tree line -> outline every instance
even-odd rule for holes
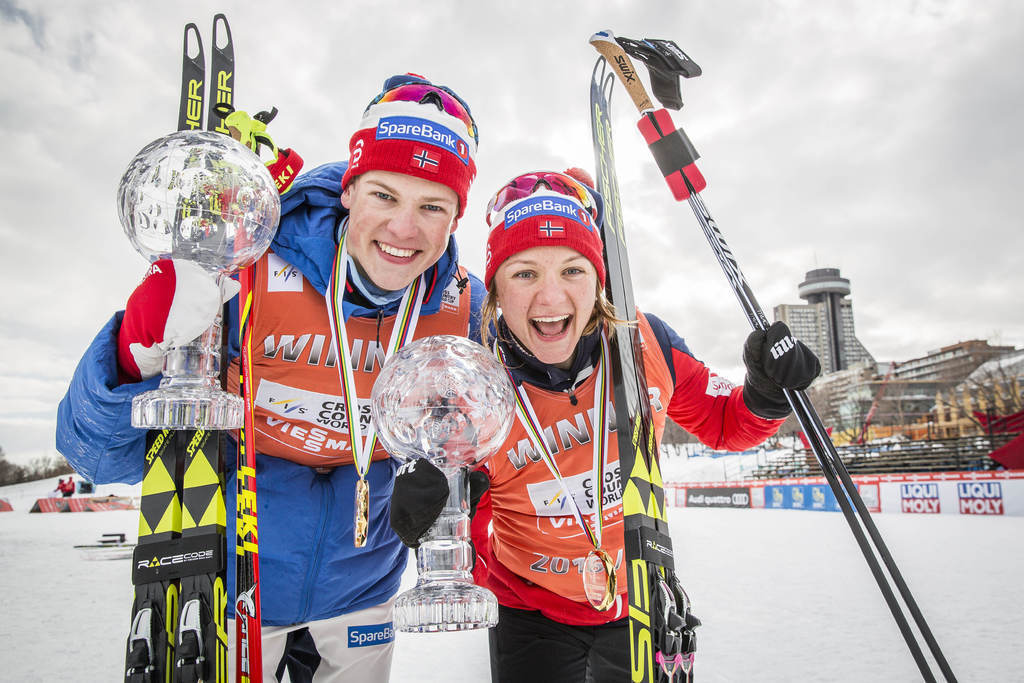
[[[7,460],[6,454],[0,445],[0,486],[39,480],[74,473],[73,469],[61,455],[42,456],[33,460],[27,465],[18,465]]]

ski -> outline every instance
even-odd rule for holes
[[[205,57],[200,33],[196,24],[190,23],[185,26],[184,35],[181,93],[177,131],[202,129],[205,97]],[[195,49],[190,51],[190,35],[194,43]]]
[[[88,544],[77,544],[72,547],[81,551],[85,559],[92,560],[105,560],[128,559],[133,557],[136,543],[131,543],[126,540],[126,533],[104,533],[96,543]]]
[[[172,556],[168,549],[180,539],[181,521],[181,505],[177,484],[180,480],[180,461],[176,446],[177,432],[165,429],[148,431],[140,510],[138,541],[134,552],[132,578],[135,590],[130,631],[127,642],[124,683],[171,683],[175,636],[178,617],[178,582],[161,563],[163,558]]]
[[[226,555],[226,533],[224,439],[222,431],[196,430],[149,430],[140,507],[139,540],[133,556],[133,579],[135,598],[127,647],[125,677],[126,683],[188,683],[228,681]],[[201,130],[207,103],[211,130],[221,122],[213,111],[217,101],[231,100],[233,77],[233,45],[225,16],[218,13],[213,22],[215,72],[217,76],[217,95],[206,95],[205,55],[199,29],[193,22],[185,25],[178,130]],[[217,46],[219,24],[228,37],[225,47]]]
[[[148,434],[141,503],[140,530],[133,573],[136,594],[126,658],[126,681],[137,683],[161,681],[169,683],[227,682],[229,669],[226,568],[226,530],[224,432],[203,430],[151,430]],[[185,25],[178,130],[202,130],[204,114],[207,129],[233,137],[258,155],[262,144],[270,147],[274,158],[266,164],[281,194],[287,191],[304,162],[294,150],[277,147],[265,129],[278,110],[252,115],[234,109],[234,43],[225,14],[213,18],[209,91],[203,44],[198,27],[193,22]],[[262,671],[255,457],[251,365],[252,347],[250,319],[254,270],[252,266],[239,272],[240,391],[245,405],[245,423],[239,431],[236,488],[235,681],[262,681]],[[226,385],[227,354],[226,338],[221,363],[221,382]]]
[[[253,439],[255,434],[252,374],[252,326],[251,322],[252,294],[255,278],[255,265],[239,272],[240,290],[239,295],[239,387],[244,403],[244,426],[239,431],[236,485],[236,536],[235,631],[236,635],[235,680],[241,683],[262,682],[261,617],[259,582],[258,531],[256,484],[256,453]]]
[[[209,98],[209,105],[207,109],[207,130],[218,132],[231,136],[228,128],[224,125],[221,105],[232,106],[234,93],[234,47],[230,29],[224,14],[216,14],[213,21],[211,53],[211,76]],[[220,45],[223,39],[224,45]]]
[[[182,486],[181,539],[199,559],[192,566],[192,573],[181,577],[179,585],[179,616],[175,638],[175,682],[196,683],[200,681],[226,682],[228,678],[228,653],[226,612],[227,602],[225,542],[226,517],[224,479],[223,433],[219,431],[187,430],[179,432],[179,445],[184,451]]]
[[[674,682],[691,673],[695,641],[694,630],[699,623],[690,613],[688,599],[675,576],[672,544],[665,512],[664,492],[639,332],[636,326],[617,326],[614,334],[613,374],[622,497],[628,600],[631,680],[639,683]],[[615,168],[608,104],[614,77],[604,69],[600,59],[592,75],[590,105],[598,188],[604,199],[605,220],[602,226],[607,276],[606,292],[620,320],[637,319]]]
[[[663,107],[680,108],[679,77],[690,78],[701,74],[700,68],[672,41],[649,39],[639,40],[617,37],[608,30],[593,35],[589,41],[602,56],[598,63],[608,64],[620,81],[640,113],[639,128],[676,201],[687,200],[751,326],[765,331],[770,325],[723,236],[700,196],[707,183],[695,164],[699,156],[682,128],[677,129],[667,109],[655,109],[630,60],[631,55],[643,61],[650,71],[654,93]],[[935,681],[931,663],[926,658],[904,611],[905,604],[943,677],[950,682],[957,681],[869,513],[858,491],[805,392],[785,389],[784,393],[816,456],[817,460],[924,680]],[[902,604],[896,599],[893,587],[900,593]]]

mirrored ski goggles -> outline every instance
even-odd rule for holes
[[[478,143],[478,132],[473,118],[465,101],[446,87],[423,83],[411,83],[398,86],[377,95],[368,105],[366,110],[379,103],[402,101],[409,101],[421,104],[434,104],[438,109],[462,121],[472,136],[475,142]]]
[[[490,228],[504,221],[504,209],[512,203],[529,196],[540,190],[547,190],[570,197],[580,203],[591,215],[596,225],[600,224],[597,202],[591,192],[586,186],[567,175],[555,172],[533,172],[516,177],[496,192],[489,202],[487,209],[487,223]]]

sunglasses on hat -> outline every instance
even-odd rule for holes
[[[442,111],[462,121],[472,136],[475,142],[479,143],[477,127],[466,102],[448,88],[427,83],[415,82],[397,86],[380,93],[367,105],[367,110],[379,103],[406,101],[415,102],[419,104],[432,104]]]
[[[590,213],[596,225],[600,224],[598,206],[590,189],[570,176],[555,172],[534,172],[518,176],[509,182],[495,193],[488,204],[486,218],[489,227],[493,227],[503,221],[504,209],[514,202],[540,191],[550,191],[570,197],[582,205],[585,210]]]

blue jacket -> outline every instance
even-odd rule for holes
[[[389,502],[396,465],[391,459],[373,462],[367,475],[371,493],[369,534],[365,548],[353,548],[353,492],[357,476],[354,466],[342,466],[320,475],[314,469],[278,458],[257,456],[257,483],[262,620],[269,625],[285,625],[333,617],[382,603],[396,593],[409,554],[389,526]],[[137,383],[118,385],[116,354],[117,336],[123,311],[110,318],[85,353],[58,408],[57,447],[81,475],[96,483],[142,481],[145,431],[130,426],[131,401],[137,394],[156,388],[161,376]],[[301,272],[321,293],[325,292],[335,256],[337,226],[347,212],[340,204],[340,185],[346,162],[323,165],[299,177],[282,200],[282,220],[271,249]],[[438,312],[443,289],[456,270],[458,253],[454,238],[426,281],[439,283],[421,309],[421,316]],[[226,451],[229,539],[233,537],[235,443],[228,438]],[[470,275],[472,315],[470,337],[479,340],[479,312],[485,292],[481,280]],[[377,316],[378,310],[346,305],[345,316]],[[233,605],[235,562],[228,550],[229,605]],[[237,315],[230,316],[232,355],[237,355]],[[384,316],[396,312],[398,302],[384,308]]]

